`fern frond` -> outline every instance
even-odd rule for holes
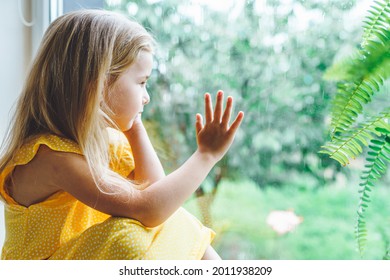
[[[324,73],[325,80],[348,81],[360,79],[367,75],[370,71],[371,66],[375,66],[384,63],[381,68],[390,68],[385,66],[388,63],[390,47],[390,0],[385,0],[383,1],[375,1],[373,6],[368,11],[368,15],[364,21],[364,30],[360,49],[355,53],[340,62],[336,63]],[[388,74],[383,77],[385,79],[390,76]]]
[[[364,146],[368,146],[370,140],[374,138],[374,136],[378,136],[390,134],[390,125],[386,122],[390,117],[390,108],[388,108],[378,115],[362,123],[356,127],[350,129],[339,136],[334,136],[332,141],[321,147],[320,153],[328,154],[332,158],[336,160],[344,166],[348,164],[351,158],[355,158],[362,153]]]
[[[388,39],[387,46],[377,42],[371,41],[366,50],[360,52],[360,55],[355,57],[352,62],[348,62],[344,65],[345,69],[344,78],[351,79],[352,82],[339,83],[338,87],[338,91],[332,104],[332,109],[331,134],[341,133],[350,127],[355,121],[358,116],[363,110],[363,106],[371,101],[374,94],[380,91],[384,81],[390,77],[390,30],[387,31]]]
[[[369,11],[370,15],[366,19],[365,29],[362,44],[362,48],[353,55],[340,63],[336,64],[325,73],[324,78],[336,80],[342,80],[345,82],[338,86],[338,91],[332,105],[332,110],[331,132],[332,136],[338,133],[342,133],[352,125],[363,110],[363,106],[371,101],[373,95],[380,90],[384,80],[388,79],[390,76],[390,0],[385,0],[383,3],[376,1]],[[338,78],[334,78],[337,74]]]
[[[361,49],[327,69],[323,77],[325,80],[336,81],[345,81],[343,82],[359,80],[370,75],[370,73],[375,72],[384,79],[390,78],[390,29],[383,32],[386,34],[386,44],[371,40],[369,42],[365,49]]]
[[[360,190],[361,194],[358,209],[357,223],[355,228],[355,232],[359,251],[362,256],[365,248],[367,232],[365,218],[365,213],[368,207],[370,200],[370,193],[374,186],[374,182],[382,177],[386,172],[387,166],[390,162],[390,130],[389,133],[381,139],[372,139],[369,148],[368,154],[366,160],[368,162],[365,166],[365,169],[361,177]]]
[[[361,46],[364,48],[370,42],[368,41],[374,37],[381,39],[381,37],[384,31],[388,31],[390,23],[389,17],[390,15],[390,1],[388,0],[382,2],[378,1],[374,1],[374,3],[367,12],[369,13],[363,22],[364,22],[364,29]]]
[[[390,77],[390,20],[389,15],[390,13],[389,0],[387,0],[382,3],[376,1],[374,6],[369,11],[370,15],[366,18],[365,31],[362,46],[355,54],[338,64],[336,64],[325,73],[324,78],[336,80],[343,80],[344,82],[338,85],[338,91],[332,105],[332,110],[331,133],[332,137],[338,133],[342,133],[350,127],[355,122],[357,117],[362,113],[364,104],[371,102],[373,95],[379,91],[384,81]]]
[[[380,76],[384,79],[386,79],[390,76],[388,71],[390,67],[390,28],[381,32],[381,41],[373,40],[369,40],[367,44],[364,49],[360,50],[361,59],[356,61],[353,65],[356,69],[351,69],[352,75],[356,70],[360,71],[355,73],[354,77],[357,78],[366,76],[369,73],[373,72]],[[359,72],[362,74],[359,76]]]
[[[377,180],[383,176],[390,162],[390,127],[389,123],[390,113],[390,107],[383,111],[375,117],[354,126],[357,119],[364,111],[364,105],[371,102],[373,95],[381,91],[384,81],[390,77],[390,0],[376,1],[369,10],[364,22],[364,32],[360,49],[352,56],[334,65],[325,73],[324,78],[339,81],[337,93],[332,104],[331,141],[322,147],[321,153],[325,153],[343,165],[348,164],[350,159],[355,157],[362,153],[364,147],[368,146],[365,169],[361,176],[360,191],[360,199],[357,214],[357,220],[355,231],[359,250],[362,255],[367,241],[367,230],[365,218],[366,211],[370,202],[370,193],[374,187]]]
[[[331,134],[333,138],[338,133],[344,133],[356,120],[363,110],[363,105],[370,102],[374,93],[378,92],[384,81],[382,77],[375,73],[372,74],[362,79],[355,82],[340,84],[338,87],[338,91],[332,103],[332,109]]]
[[[388,79],[390,75],[390,31],[388,31],[389,38],[387,47],[377,42],[373,42],[366,48],[367,56],[362,53],[351,62],[344,64],[345,69],[344,78],[352,79],[352,82],[339,83],[338,87],[338,91],[332,104],[332,108],[331,135],[342,132],[349,128],[355,121],[358,116],[363,110],[363,106],[371,101],[374,94],[379,92],[384,80]],[[339,70],[338,74],[342,75]]]

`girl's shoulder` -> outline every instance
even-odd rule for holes
[[[50,150],[54,151],[63,152],[68,152],[78,154],[82,154],[78,144],[70,139],[53,134],[42,134],[44,135],[39,135],[32,138],[24,144],[16,154],[14,158],[15,164],[25,164],[32,160],[37,154],[39,149],[42,145],[47,146]]]
[[[26,206],[43,201],[50,196],[59,191],[64,191],[64,185],[72,181],[75,186],[81,175],[90,173],[89,167],[78,144],[72,140],[53,134],[42,134],[29,139],[16,153],[11,161],[0,175],[0,193],[8,203],[17,204]],[[132,170],[133,162],[131,150],[127,140],[121,132],[110,129],[109,134],[109,149],[111,158],[110,165],[111,169],[124,176]]]
[[[30,137],[16,152],[11,160],[0,174],[0,192],[7,203],[16,204],[27,206],[40,202],[61,189],[53,183],[52,179],[61,171],[58,167],[59,161],[58,155],[82,155],[81,151],[77,143],[66,138],[52,134],[43,134]],[[69,157],[65,156],[61,157],[66,161]]]
[[[77,154],[82,155],[82,151],[77,143],[65,137],[53,134],[42,134],[33,137],[26,142],[17,152],[14,156],[11,164],[15,165],[19,165],[26,164],[34,158],[38,152],[41,146],[47,146],[51,150],[57,152],[61,152]],[[109,128],[107,128],[108,137],[109,151],[112,157],[121,156],[121,154],[131,151],[129,144],[124,134],[117,130]]]

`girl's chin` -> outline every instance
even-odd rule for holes
[[[120,122],[116,121],[115,124],[116,122],[116,127],[112,127],[118,129],[122,131],[126,131],[130,130],[133,126],[134,122],[134,119],[133,119],[128,122]]]
[[[115,120],[115,122],[120,130],[122,131],[126,131],[130,130],[137,121],[139,121],[139,120],[141,116],[142,115],[138,114],[131,119],[126,121],[127,120]]]
[[[120,126],[119,126],[122,131],[126,131],[130,130],[133,126],[134,122],[134,119],[132,119],[132,120],[125,124],[126,125]]]

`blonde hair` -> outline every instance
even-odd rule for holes
[[[25,142],[37,135],[46,133],[55,134],[74,141],[78,144],[87,161],[96,182],[118,180],[120,176],[114,174],[109,169],[108,141],[106,127],[115,125],[109,116],[111,112],[105,102],[104,96],[123,71],[133,63],[141,51],[153,51],[154,40],[150,34],[139,24],[113,12],[97,10],[80,10],[63,15],[51,23],[44,36],[36,57],[28,74],[22,91],[18,101],[14,117],[2,148],[3,154],[0,160],[0,173]]]

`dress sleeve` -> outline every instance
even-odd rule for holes
[[[74,153],[78,154],[82,154],[82,153],[78,145],[74,142],[68,139],[52,134],[43,134],[32,138],[21,147],[15,154],[5,167],[0,174],[0,201],[4,201],[9,204],[18,204],[11,196],[9,196],[5,188],[5,183],[8,176],[14,170],[16,166],[20,165],[24,165],[30,162],[36,155],[41,145],[44,145],[55,151]]]
[[[127,139],[123,133],[117,130],[108,127],[109,140],[110,144],[110,168],[114,171],[123,176],[126,177],[133,171],[135,167],[134,160],[131,148],[129,143]]]

